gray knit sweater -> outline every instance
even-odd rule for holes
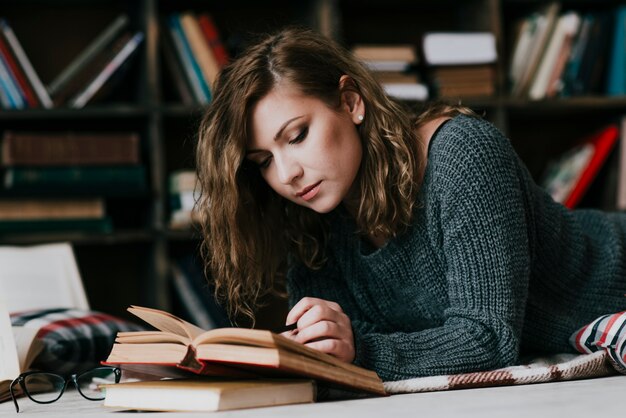
[[[355,338],[356,363],[379,373],[384,381],[492,369],[514,364],[519,361],[520,353],[552,353],[573,351],[567,340],[573,332],[600,315],[626,309],[626,214],[610,214],[592,210],[569,210],[554,202],[532,179],[507,139],[487,121],[459,115],[442,126],[432,139],[424,181],[412,225],[408,230],[379,249],[373,248],[355,234],[356,226],[341,208],[329,214],[332,229],[326,266],[313,272],[302,265],[293,265],[287,277],[291,306],[306,295],[338,302],[351,319]]]

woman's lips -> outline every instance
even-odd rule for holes
[[[321,181],[309,187],[305,188],[302,192],[298,193],[298,196],[302,198],[303,200],[308,201],[312,199],[316,196],[320,189]]]

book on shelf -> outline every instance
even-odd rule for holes
[[[179,14],[173,14],[166,17],[166,24],[169,31],[174,48],[178,56],[187,77],[193,89],[195,95],[199,103],[208,103],[211,99],[211,93],[208,82],[204,78],[202,70],[191,48],[189,41],[186,36],[180,21]]]
[[[107,407],[144,411],[220,411],[314,402],[316,393],[315,383],[311,380],[275,379],[233,380],[203,378],[193,379],[169,379],[165,380],[125,382],[103,385],[106,395],[103,405]]]
[[[618,163],[617,193],[617,197],[616,208],[623,211],[626,210],[626,116],[623,116],[620,122],[619,154]]]
[[[10,48],[3,35],[0,32],[0,65],[4,64],[7,68],[7,72],[11,72],[22,95],[23,95],[28,107],[33,108],[38,107],[40,104],[35,94],[24,73],[17,62],[15,57]]]
[[[464,65],[491,64],[496,62],[497,58],[495,35],[490,32],[429,32],[424,34],[422,45],[425,64],[432,66],[441,65]]]
[[[6,19],[0,17],[0,31],[10,48],[15,57],[16,61],[24,72],[24,73],[35,93],[39,102],[46,108],[53,108],[53,103],[47,90],[40,79],[32,65],[13,30]]]
[[[139,370],[142,364],[168,366],[178,369],[183,369],[195,374],[228,377],[260,376],[269,377],[288,377],[309,378],[337,385],[346,389],[381,395],[385,395],[385,391],[381,380],[375,372],[342,361],[332,356],[297,343],[283,336],[264,330],[237,328],[218,328],[206,331],[165,311],[142,307],[132,306],[128,310],[132,313],[157,329],[159,331],[125,332],[118,333],[115,343],[105,363],[113,365],[129,366]]]
[[[168,184],[169,188],[170,216],[169,226],[174,229],[187,229],[191,227],[193,223],[199,221],[199,216],[196,210],[196,202],[199,198],[200,190],[195,170],[176,170],[170,174]]]
[[[89,233],[108,234],[113,231],[113,225],[110,217],[102,217],[100,218],[89,218],[35,219],[13,220],[0,220],[0,234],[16,234],[39,233]]]
[[[626,95],[626,5],[620,5],[615,12],[615,19],[612,42],[612,46],[608,65],[607,86],[606,94],[610,96],[622,96]]]
[[[141,164],[131,166],[90,166],[26,167],[10,167],[5,170],[4,177],[4,188],[9,191],[20,193],[70,193],[113,196],[144,193],[146,189],[146,180],[145,169]]]
[[[106,133],[65,131],[61,132],[34,132],[6,130],[2,136],[2,145],[1,164],[5,166],[16,166],[20,165],[37,166],[80,165],[134,165],[140,163],[140,139],[137,132],[110,132]]]
[[[183,62],[179,60],[178,55],[174,48],[173,42],[169,33],[162,33],[160,38],[161,42],[162,55],[166,70],[169,74],[174,84],[174,87],[181,101],[185,105],[194,105],[199,102],[200,99],[196,97],[191,82],[186,75],[183,68]]]
[[[524,18],[528,23],[522,25],[523,31],[519,33],[515,45],[513,54],[512,65],[515,66],[511,71],[512,78],[511,83],[511,94],[516,97],[522,97],[527,95],[530,87],[541,61],[552,33],[556,24],[561,6],[559,2],[552,2],[543,6],[540,10],[536,11]]]
[[[105,216],[105,203],[103,198],[89,198],[77,199],[65,198],[37,199],[30,197],[19,199],[5,198],[0,201],[0,221],[21,220],[75,219],[96,218],[101,218]]]
[[[125,14],[121,14],[108,25],[49,83],[47,87],[49,92],[53,97],[59,94],[71,81],[75,77],[80,73],[99,55],[116,39],[129,24],[129,17]]]
[[[184,34],[188,42],[192,52],[202,72],[204,79],[208,85],[209,89],[213,89],[213,84],[220,70],[220,66],[211,48],[204,35],[198,20],[195,14],[191,12],[184,12],[177,15]]]
[[[83,108],[103,87],[107,82],[136,52],[144,39],[144,34],[141,32],[137,32],[126,41],[122,47],[93,79],[69,101],[69,106],[73,108]]]
[[[207,11],[199,14],[197,18],[205,38],[215,57],[220,67],[221,68],[228,64],[230,60],[229,54],[226,49],[222,41],[220,33],[211,15]]]
[[[547,41],[546,49],[540,62],[536,73],[532,79],[528,94],[531,99],[538,100],[548,97],[554,97],[559,89],[558,83],[561,78],[561,74],[565,67],[565,65],[570,54],[573,41],[578,32],[581,21],[580,15],[577,12],[571,11],[561,15],[557,20],[553,31],[550,37]]]
[[[571,209],[576,207],[597,175],[613,149],[619,137],[619,129],[616,124],[612,124],[584,138],[572,148],[564,153],[561,157],[549,164],[547,171],[541,183],[554,200]]]
[[[9,109],[22,109],[26,107],[26,103],[23,97],[14,77],[11,73],[11,71],[4,59],[0,55],[0,88],[2,91],[2,107]]]

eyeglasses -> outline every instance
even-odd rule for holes
[[[31,371],[23,373],[13,380],[10,386],[11,397],[16,407],[16,412],[20,413],[17,401],[16,385],[19,384],[22,393],[26,394],[31,400],[37,403],[44,404],[52,403],[58,400],[63,394],[70,381],[72,382],[80,394],[86,399],[95,401],[105,399],[105,392],[99,388],[103,384],[119,383],[121,376],[121,369],[114,367],[99,367],[79,374],[73,374],[67,378],[57,374],[35,371]]]

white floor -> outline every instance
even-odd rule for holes
[[[614,376],[604,378],[532,385],[512,386],[400,395],[389,397],[254,409],[217,413],[211,415],[234,417],[288,417],[292,418],[307,417],[323,418],[340,417],[344,418],[355,417],[361,418],[376,417],[394,418],[401,417],[436,418],[440,417],[515,418],[565,417],[569,418],[610,417],[624,416],[626,409],[623,400],[626,395],[626,376]],[[97,402],[92,402],[82,399],[76,392],[68,392],[56,403],[45,405],[34,404],[27,399],[20,399],[21,413],[17,416],[12,402],[0,403],[0,417],[25,417],[45,415],[50,418],[87,417],[138,417],[136,413],[121,412],[105,409]],[[170,418],[193,415],[188,413],[157,413]]]

